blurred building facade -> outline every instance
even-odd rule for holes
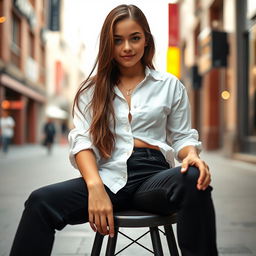
[[[0,98],[1,108],[8,109],[16,121],[14,140],[14,144],[32,143],[36,141],[39,127],[38,124],[42,118],[43,112],[43,107],[46,101],[46,83],[45,60],[45,33],[46,19],[47,15],[45,5],[46,1],[28,0],[17,0],[13,1],[5,0],[0,0],[0,15],[1,19],[0,28]]]
[[[80,20],[76,18],[75,13],[74,4],[68,0],[61,0],[57,8],[59,8],[59,22],[49,22],[56,26],[47,31],[46,38],[46,58],[47,76],[46,80],[47,96],[46,115],[54,118],[56,123],[61,123],[65,122],[67,125],[71,123],[71,112],[74,96],[80,84],[85,78],[84,61],[85,63],[85,45],[81,37],[81,32],[78,24],[74,24]]]
[[[180,26],[181,69],[181,80],[187,85],[191,102],[193,118],[193,126],[199,130],[205,149],[210,150],[222,149],[227,156],[241,159],[256,162],[256,1],[250,0],[179,0]]]
[[[43,124],[48,117],[54,118],[59,133],[64,124],[68,126],[71,118],[71,108],[75,93],[80,84],[85,79],[84,68],[84,58],[85,46],[82,39],[79,27],[73,22],[79,22],[79,20],[69,18],[77,12],[70,7],[79,8],[79,5],[73,5],[73,1],[61,0],[0,0],[0,109],[7,109],[15,120],[15,134],[13,140],[13,144],[37,143],[42,140],[42,130]]]

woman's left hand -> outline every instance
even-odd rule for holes
[[[181,172],[184,173],[187,171],[189,166],[196,166],[199,170],[200,172],[198,180],[197,185],[198,190],[204,190],[207,188],[211,181],[211,177],[209,169],[209,166],[202,160],[199,157],[196,153],[192,153],[190,154],[189,154],[183,159],[181,168]]]

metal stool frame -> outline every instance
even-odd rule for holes
[[[159,215],[138,211],[132,211],[126,211],[114,213],[115,231],[115,236],[112,238],[108,238],[107,246],[105,256],[112,256],[117,255],[126,249],[130,246],[135,243],[157,256],[163,256],[163,252],[160,238],[159,231],[163,233],[166,237],[169,250],[171,256],[179,256],[176,242],[172,227],[172,224],[176,223],[176,213],[166,216]],[[149,227],[149,231],[148,231],[136,239],[135,240],[131,238],[119,230],[120,227],[127,227],[131,228],[138,227]],[[102,244],[104,236],[97,232],[95,237],[91,254],[93,256],[99,256],[101,251]],[[118,234],[120,234],[131,240],[132,242],[117,252],[115,253],[116,246]],[[150,232],[153,247],[153,251],[149,249],[137,241]],[[164,226],[164,232],[157,227]]]

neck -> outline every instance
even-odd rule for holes
[[[123,79],[127,79],[125,78],[129,79],[137,77],[144,77],[145,73],[145,71],[143,65],[141,63],[137,63],[139,64],[135,66],[130,68],[119,67],[120,73],[120,78],[121,80]]]

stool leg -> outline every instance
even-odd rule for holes
[[[154,255],[159,256],[163,256],[163,252],[160,238],[159,234],[158,227],[150,227],[150,233],[153,247],[154,253]]]
[[[169,249],[171,256],[179,256],[178,250],[175,238],[172,227],[172,225],[164,225],[165,233]]]
[[[115,235],[112,239],[109,235],[107,246],[106,253],[105,255],[108,256],[113,256],[115,253],[117,239],[118,233],[119,228],[117,228],[119,227],[115,228]]]
[[[91,255],[92,256],[99,256],[101,251],[102,244],[104,236],[97,232],[95,236],[95,237],[92,250]]]

